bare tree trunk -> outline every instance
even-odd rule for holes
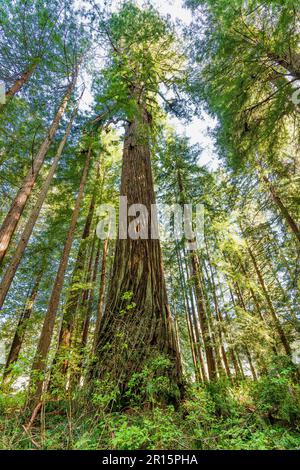
[[[210,278],[207,271],[207,277],[210,282],[213,298],[216,315],[218,322],[218,332],[222,358],[227,376],[231,380],[231,373],[228,361],[226,352],[224,346],[223,336],[225,336],[222,329],[223,319],[221,311],[219,307],[219,304],[217,296],[215,280],[210,257],[207,240],[205,239],[206,253],[207,255],[210,274]]]
[[[195,292],[198,311],[199,319],[201,327],[204,344],[204,347],[206,355],[207,365],[209,380],[213,380],[216,376],[216,365],[214,356],[213,351],[211,335],[210,335],[205,302],[202,283],[201,280],[200,265],[198,257],[194,249],[191,253],[191,266],[193,278],[195,285]]]
[[[282,67],[288,72],[296,79],[299,80],[300,78],[300,57],[299,53],[294,52],[293,54],[290,49],[285,53],[283,52],[280,54],[267,50],[266,52],[269,59],[275,62]]]
[[[191,308],[192,318],[190,315],[189,306],[189,302],[187,298],[188,313],[190,320],[192,336],[196,338],[197,344],[196,350],[198,353],[198,357],[200,364],[203,381],[206,382],[207,380],[207,375],[206,371],[204,367],[204,362],[201,347],[201,343],[204,342],[204,349],[206,354],[204,333],[202,329],[202,324],[200,319],[200,327],[202,335],[202,339],[201,337],[196,316],[196,314],[193,296],[193,290],[189,285],[190,300],[191,304]],[[186,196],[185,189],[182,177],[182,170],[178,166],[176,161],[176,170],[177,182],[179,193],[179,201],[182,208],[186,202]],[[177,252],[178,262],[182,272],[182,278],[185,285],[183,287],[186,293],[187,287],[185,281],[180,253]],[[186,260],[185,251],[184,249],[184,257],[186,272],[191,275],[189,267]],[[198,299],[197,292],[195,292],[197,300],[198,316],[200,317]],[[211,360],[206,358],[207,368],[208,370],[209,368],[208,361]],[[195,275],[194,278],[194,286],[195,284]]]
[[[19,265],[28,242],[46,197],[61,156],[75,117],[79,106],[77,105],[70,120],[69,124],[66,130],[63,138],[60,143],[48,174],[38,195],[35,205],[30,214],[18,244],[14,252],[9,265],[1,281],[0,288],[0,307],[2,307],[9,289]]]
[[[3,383],[6,384],[10,382],[11,374],[11,367],[18,359],[19,355],[24,339],[26,331],[27,326],[27,322],[32,314],[33,306],[38,293],[39,286],[44,272],[44,267],[38,273],[34,284],[30,294],[26,301],[25,306],[23,310],[19,319],[18,323],[11,346],[7,359],[5,367],[3,374]]]
[[[244,373],[240,363],[238,352],[235,347],[232,346],[233,340],[233,339],[231,334],[229,330],[227,333],[228,340],[231,344],[229,347],[229,352],[234,369],[236,378],[237,377],[244,377]],[[220,309],[219,308],[219,312],[221,320],[222,321],[224,320],[225,324],[225,325],[229,325],[230,321],[227,313],[225,308],[224,314],[224,318],[223,317]],[[223,290],[221,287],[220,291],[223,303],[225,303],[224,294]],[[218,285],[220,285],[220,280],[218,275],[218,271],[215,271],[216,277],[217,277]],[[231,294],[232,301],[234,305],[234,300]],[[224,252],[223,255],[226,260],[226,256]],[[231,291],[229,286],[230,295]]]
[[[38,379],[36,383],[34,383],[34,378],[37,373],[44,373],[46,368],[47,355],[49,350],[55,323],[56,315],[63,286],[63,283],[73,239],[78,217],[81,203],[83,198],[90,160],[91,158],[91,149],[84,152],[85,156],[85,161],[79,188],[66,239],[64,247],[49,303],[38,345],[32,368],[32,375],[31,382],[33,382],[35,386],[35,390],[31,397],[31,403],[33,407],[39,402],[43,391],[44,379]]]
[[[38,60],[34,62],[29,66],[27,70],[24,71],[21,75],[5,93],[6,101],[6,103],[16,95],[21,89],[29,80],[31,76],[32,76],[36,69],[38,64]]]
[[[106,276],[107,258],[109,244],[109,240],[110,239],[106,238],[103,244],[102,260],[101,271],[100,283],[98,300],[97,311],[97,315],[94,336],[93,353],[97,352],[96,351],[97,338],[99,337],[99,333],[102,319],[103,315],[104,300],[105,296]]]
[[[203,343],[203,339],[200,331],[196,313],[196,308],[194,300],[193,295],[191,295],[188,303],[189,307],[188,311],[191,323],[191,327],[193,330],[193,337],[195,342],[195,346],[197,355],[200,365],[201,375],[204,382],[208,382],[207,372],[205,368],[205,361],[202,350]],[[192,289],[189,291],[192,292]]]
[[[159,239],[151,239],[150,227],[154,222],[151,212],[151,204],[155,203],[148,136],[151,118],[147,111],[141,107],[140,115],[128,123],[125,136],[121,185],[121,196],[127,196],[128,205],[142,204],[147,208],[148,214],[147,221],[139,217],[140,224],[135,224],[135,237],[117,239],[112,276],[105,311],[96,343],[97,364],[93,367],[92,376],[100,378],[108,374],[118,385],[122,396],[133,373],[142,370],[146,363],[159,354],[163,354],[170,359],[170,365],[165,372],[174,386],[170,386],[169,395],[163,398],[177,401],[178,395],[174,392],[177,387],[182,388],[182,377],[181,366],[171,314],[169,309],[165,284],[160,244]],[[127,218],[125,224],[127,230]]]
[[[201,270],[200,274],[201,278],[201,285],[202,283],[207,316],[207,320],[211,338],[214,355],[216,367],[216,371],[220,377],[226,372],[224,370],[220,352],[221,343],[218,345],[218,339],[216,334],[214,330],[214,325],[213,323],[215,319],[213,315],[207,288],[205,284],[205,279],[204,272],[206,273],[208,281],[209,283],[209,278],[207,270],[205,263],[203,263],[202,259],[199,259],[199,263],[201,264]],[[202,264],[204,268],[204,271],[202,269]]]
[[[282,326],[279,319],[277,315],[267,288],[265,284],[263,276],[256,261],[255,257],[251,249],[248,244],[247,248],[252,261],[263,293],[276,329],[282,344],[287,355],[291,356],[292,352],[289,343]]]
[[[281,198],[275,189],[273,185],[269,179],[266,175],[263,175],[262,178],[268,189],[272,199],[274,203],[279,210],[283,218],[294,234],[300,244],[300,231],[298,225],[283,202]]]
[[[88,315],[85,320],[83,328],[82,341],[83,348],[84,347],[85,347],[87,343],[88,331],[93,307],[95,286],[97,275],[99,265],[100,257],[101,240],[98,240],[98,244],[94,263],[92,279],[92,289],[91,289],[88,301],[87,311]]]
[[[193,293],[191,287],[187,285],[185,277],[182,262],[182,258],[179,250],[176,246],[176,252],[178,265],[180,276],[181,287],[184,294],[185,302],[185,310],[190,341],[195,370],[196,377],[201,379],[204,383],[208,381],[206,372],[204,366],[204,362],[202,353],[201,349],[202,341],[201,335],[199,330],[196,316],[195,307],[193,300]],[[188,291],[190,296],[190,300],[188,297]]]
[[[95,207],[97,194],[97,185],[99,173],[99,165],[98,168],[95,185],[92,198],[90,203],[87,217],[85,223],[76,260],[71,279],[71,287],[69,293],[68,293],[58,340],[58,346],[53,364],[55,364],[61,355],[64,355],[64,353],[70,351],[71,345],[71,340],[75,322],[76,315],[80,299],[81,291],[78,287],[78,283],[83,281],[84,266],[87,253],[87,240],[90,234]],[[66,374],[69,366],[69,360],[66,358],[60,368],[61,374]]]
[[[68,103],[74,90],[76,83],[78,70],[77,69],[68,87],[63,99],[49,129],[47,135],[40,148],[34,160],[31,168],[24,179],[7,215],[0,230],[0,265],[3,260],[26,204],[44,161],[45,156],[53,140],[62,117],[65,112]]]
[[[253,380],[257,380],[257,375],[253,362],[251,354],[247,345],[246,343],[243,347],[243,351],[244,351],[248,361],[251,372],[253,379]],[[246,312],[248,312],[248,310],[246,306],[243,294],[238,283],[235,283],[235,289],[237,300],[238,305]],[[231,296],[233,304],[235,305],[235,302],[234,297],[232,292],[231,291]]]
[[[197,353],[197,348],[196,343],[197,343],[191,322],[191,319],[188,311],[186,309],[185,311],[186,315],[186,319],[189,337],[190,346],[191,350],[194,367],[196,379],[201,381],[204,382],[203,375],[201,374],[201,370],[199,366],[200,361],[198,360]]]
[[[84,363],[84,350],[87,344],[88,333],[91,313],[89,306],[89,301],[90,287],[85,287],[82,293],[81,300],[78,308],[79,310],[79,314],[77,318],[77,323],[73,337],[72,352],[77,352],[76,371],[70,374],[72,375],[70,384],[71,388],[80,383],[80,380]],[[93,267],[94,254],[96,243],[96,231],[94,235],[87,265],[85,271],[85,282],[88,286],[91,282],[93,274],[92,265]]]
[[[251,354],[248,347],[246,345],[245,350],[245,352],[248,360],[251,372],[254,381],[258,380],[257,379],[257,375],[252,359]]]

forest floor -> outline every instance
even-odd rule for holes
[[[25,397],[23,392],[0,395],[0,449],[115,449],[119,450],[156,449],[188,449],[197,450],[224,449],[233,450],[300,449],[300,387],[292,382],[288,374],[284,370],[277,374],[261,378],[255,382],[249,379],[233,384],[224,378],[206,386],[194,384],[187,389],[186,397],[177,410],[172,406],[161,406],[152,399],[152,404],[133,399],[130,407],[120,411],[111,411],[104,396],[96,393],[92,398],[94,406],[92,410],[85,406],[82,398],[78,397],[63,401],[50,401],[46,403],[41,414],[30,429],[26,431],[24,414],[20,413]]]

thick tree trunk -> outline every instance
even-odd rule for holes
[[[0,307],[2,307],[9,289],[19,265],[28,242],[46,197],[61,156],[72,126],[76,114],[78,109],[78,105],[73,113],[63,138],[60,143],[48,174],[43,184],[40,192],[38,195],[35,205],[30,214],[18,244],[14,252],[9,265],[1,281],[0,288]]]
[[[152,221],[151,204],[155,203],[150,157],[148,134],[150,116],[143,108],[140,119],[136,117],[127,126],[124,145],[121,184],[121,195],[128,197],[128,205],[142,204],[148,209],[148,228],[140,216],[140,225],[135,226],[136,238],[117,238],[113,271],[105,311],[96,343],[97,362],[92,375],[99,378],[109,375],[118,385],[122,395],[133,373],[141,371],[148,361],[160,354],[165,355],[170,361],[170,366],[165,373],[175,387],[170,387],[168,400],[177,399],[178,385],[182,385],[181,367],[172,318],[169,309],[165,285],[160,244],[159,239],[151,239],[150,229]],[[146,238],[137,238],[146,231]]]
[[[19,319],[18,323],[11,346],[7,359],[5,367],[3,374],[3,383],[6,384],[10,382],[11,374],[11,367],[18,359],[19,355],[24,339],[26,331],[27,326],[27,322],[31,316],[35,300],[37,296],[39,287],[42,277],[44,269],[41,269],[38,274],[30,294],[26,301],[25,306],[23,310]]]
[[[46,367],[47,357],[50,346],[55,323],[56,315],[63,286],[64,278],[66,272],[68,261],[81,204],[83,198],[90,160],[91,158],[91,149],[85,152],[85,161],[79,188],[67,235],[57,274],[54,283],[53,288],[49,302],[47,312],[44,321],[32,368],[32,376],[31,381],[35,385],[35,390],[30,398],[33,406],[39,402],[43,391],[44,379],[38,379],[36,383],[34,383],[34,378],[37,373],[44,374]]]
[[[34,185],[45,158],[47,152],[53,140],[62,117],[76,85],[77,73],[75,73],[71,83],[70,83],[62,101],[49,129],[47,135],[40,148],[34,160],[31,168],[24,179],[7,215],[0,230],[0,265],[3,260],[26,204]]]

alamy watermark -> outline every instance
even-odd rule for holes
[[[135,240],[142,239],[158,239],[162,241],[176,241],[185,240],[186,248],[189,250],[199,249],[203,246],[204,232],[204,208],[203,204],[199,204],[195,205],[191,204],[151,204],[151,208],[147,208],[144,204],[139,203],[128,205],[128,201],[126,196],[120,196],[118,212],[114,205],[110,204],[103,204],[98,207],[97,212],[99,220],[96,230],[98,238],[103,239],[129,239]]]

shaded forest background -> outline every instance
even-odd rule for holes
[[[142,6],[134,2],[39,0],[2,0],[0,8],[0,78],[4,92],[0,105],[0,271],[0,338],[1,344],[0,445],[1,449],[298,449],[300,445],[299,328],[299,269],[300,247],[299,211],[300,1],[186,0],[183,6],[193,13],[189,26],[161,15],[149,1]],[[135,220],[136,238],[98,239],[96,228],[103,216],[98,207],[106,203],[118,208],[119,195],[127,196],[128,204],[140,203],[150,210],[151,204],[204,205],[204,234],[201,248],[188,249],[188,240],[156,240],[141,238],[141,220]],[[207,150],[176,131],[175,118],[184,126],[196,118],[204,120],[209,116],[216,124],[209,134],[215,145],[215,165],[200,163]]]

